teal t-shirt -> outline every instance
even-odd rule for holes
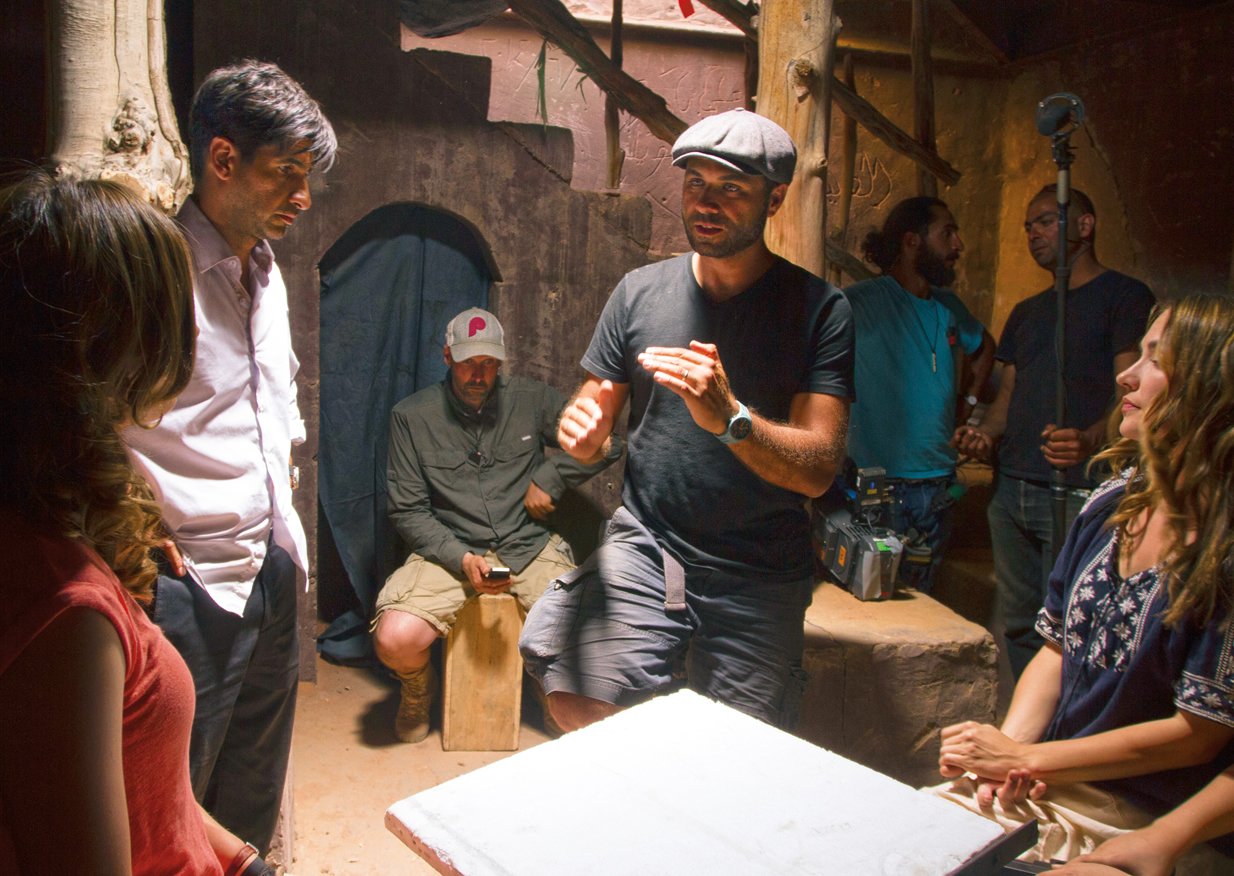
[[[952,291],[933,287],[930,299],[918,299],[888,275],[855,284],[845,290],[852,309],[856,339],[855,382],[857,400],[851,410],[847,452],[861,466],[882,466],[892,478],[927,478],[948,476],[954,471],[956,456],[949,443],[954,430],[956,346],[971,355],[981,347],[984,329]]]

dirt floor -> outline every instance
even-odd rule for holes
[[[398,800],[510,755],[506,752],[448,752],[442,751],[439,715],[434,715],[434,730],[425,741],[412,745],[396,742],[392,727],[398,700],[398,685],[384,673],[333,665],[318,659],[318,682],[301,684],[294,740],[292,772],[295,828],[292,863],[287,871],[294,876],[371,876],[375,874],[427,876],[436,872],[384,827],[384,811]],[[975,550],[958,548],[948,557],[951,568],[935,596],[968,619],[992,629],[998,641],[998,624],[991,618],[993,603],[991,562],[988,547]],[[538,705],[525,687],[520,751],[546,741]],[[1012,686],[1006,660],[1002,661],[998,715],[1004,714]],[[495,813],[478,813],[476,817],[493,817]]]
[[[293,770],[295,834],[289,873],[298,876],[372,876],[378,874],[418,876],[436,873],[384,827],[384,811],[394,802],[511,754],[507,752],[443,752],[438,721],[426,741],[410,745],[397,742],[392,729],[398,698],[396,683],[372,671],[337,666],[318,660],[318,682],[301,684],[293,746]],[[524,703],[524,718],[520,735],[520,751],[536,745],[549,738],[541,731],[538,705],[533,701]]]

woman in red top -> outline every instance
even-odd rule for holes
[[[184,663],[138,604],[149,601],[156,570],[149,554],[162,538],[159,518],[147,487],[133,471],[116,431],[123,423],[152,423],[185,385],[191,373],[195,332],[189,253],[174,223],[118,183],[58,180],[38,171],[0,188],[0,715],[0,874],[239,874],[265,870],[255,851],[207,817],[192,797],[186,762],[195,691]]]

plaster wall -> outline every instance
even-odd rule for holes
[[[1047,139],[1036,133],[1032,113],[1036,100],[1063,89],[1079,95],[1086,105],[1087,122],[1072,138],[1076,154],[1071,183],[1091,195],[1098,213],[1098,258],[1107,266],[1143,279],[1161,299],[1191,292],[1230,292],[1231,245],[1234,241],[1234,124],[1230,122],[1229,102],[1234,93],[1234,58],[1220,48],[1234,40],[1234,3],[1178,19],[1173,25],[1124,38],[1081,46],[1022,69],[1008,87],[1001,177],[1000,246],[995,286],[994,324],[1000,328],[1016,302],[1051,285],[1052,277],[1029,259],[1022,229],[1027,203],[1040,186],[1057,178]]]
[[[544,40],[518,19],[508,15],[455,35],[433,39],[423,39],[404,27],[400,32],[403,50],[429,48],[489,58],[493,66],[489,98],[490,118],[540,125],[546,117],[549,124],[570,130],[575,147],[570,175],[575,188],[600,191],[608,188],[603,92],[556,45],[545,46],[543,116],[541,112],[538,60]],[[671,9],[676,18],[649,19],[674,28],[651,30],[631,25],[623,38],[625,71],[665,98],[669,110],[688,122],[744,104],[744,64],[740,33],[730,26],[717,24],[706,29],[682,23],[674,2]],[[658,139],[638,120],[622,112],[620,119],[620,139],[625,158],[618,191],[645,199],[652,208],[652,253],[667,255],[688,249],[679,214],[680,173],[671,166],[670,144]],[[612,51],[606,28],[593,27],[590,34],[607,54]],[[580,8],[577,13],[599,17],[598,9]],[[573,4],[581,8],[609,4]]]

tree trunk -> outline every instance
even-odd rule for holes
[[[58,174],[86,178],[113,178],[130,185],[166,212],[175,213],[191,189],[187,150],[181,141],[166,80],[166,55],[162,0],[64,0],[48,4],[50,29],[49,114],[51,153]]]
[[[757,111],[780,124],[792,137],[798,149],[797,169],[782,209],[768,223],[767,242],[775,252],[819,276],[824,276],[826,234],[826,182],[834,45],[841,21],[833,14],[833,0],[767,0],[760,15],[760,60]]]

